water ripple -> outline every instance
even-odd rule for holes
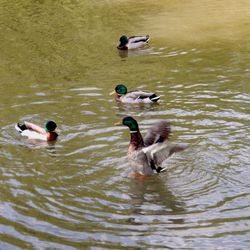
[[[7,249],[194,249],[215,249],[219,247],[249,249],[249,200],[250,196],[249,163],[250,148],[249,143],[249,107],[250,99],[248,82],[249,74],[247,67],[247,45],[240,43],[232,47],[225,43],[214,42],[212,46],[195,44],[179,46],[169,44],[169,37],[162,43],[156,35],[148,47],[136,51],[117,54],[114,43],[116,35],[113,31],[115,20],[127,20],[127,10],[133,16],[148,6],[146,2],[143,6],[134,1],[135,8],[129,8],[130,4],[116,2],[112,8],[102,3],[68,2],[62,5],[45,5],[38,1],[30,7],[19,2],[10,6],[8,1],[4,1],[4,15],[11,14],[8,20],[8,31],[5,37],[12,47],[5,56],[3,48],[3,62],[10,60],[2,72],[10,68],[15,84],[1,85],[2,94],[0,137],[0,181],[1,185],[0,204],[0,249]],[[127,115],[135,116],[144,135],[151,125],[160,120],[168,120],[172,125],[171,141],[189,144],[189,148],[182,153],[174,155],[163,164],[168,169],[163,173],[143,179],[129,177],[130,167],[126,157],[130,134],[126,127],[112,125]],[[42,125],[46,119],[54,119],[58,125],[59,139],[53,144],[29,141],[14,130],[15,122],[29,120]],[[161,95],[161,102],[157,105],[134,105],[118,104],[108,95],[120,81],[131,88],[152,90]],[[39,27],[40,17],[46,24],[41,31],[30,34],[28,28]],[[112,17],[112,21],[104,19],[102,13]],[[20,51],[27,51],[27,58],[22,56]],[[67,33],[60,34],[66,24]],[[45,45],[50,53],[44,56]],[[15,40],[17,33],[24,39]],[[170,7],[168,16],[174,11]],[[15,15],[15,7],[20,16]],[[89,31],[85,32],[86,25]]]

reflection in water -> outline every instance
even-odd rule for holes
[[[134,207],[134,211],[139,214],[144,214],[146,211],[146,214],[162,215],[173,214],[177,214],[180,212],[185,212],[184,206],[186,205],[181,201],[177,201],[177,199],[172,193],[167,186],[167,185],[163,180],[160,175],[154,175],[156,176],[144,177],[144,179],[135,178],[131,178],[130,185],[130,191],[131,203]],[[179,219],[177,223],[180,223]]]
[[[137,103],[133,104],[117,102],[117,109],[124,114],[127,114],[129,112],[133,113],[137,115],[140,114],[137,112],[150,111],[156,111],[160,109],[159,105],[161,104],[157,103],[148,103],[150,104],[144,103]]]
[[[117,50],[118,52],[118,54],[121,58],[134,57],[146,55],[154,54],[153,51],[154,50],[150,48],[150,45],[147,45],[146,47],[133,50]]]

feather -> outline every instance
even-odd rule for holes
[[[152,92],[142,91],[131,91],[127,93],[127,94],[120,97],[121,102],[128,103],[150,103],[157,102],[160,98],[160,96],[158,96]]]
[[[126,94],[134,98],[136,98],[140,97],[141,99],[149,97],[153,95],[154,93],[149,91],[145,91],[135,90],[134,91],[130,91]]]
[[[27,128],[22,127],[25,125],[21,125],[18,123],[16,124],[15,125],[15,129],[20,133],[21,133]]]
[[[31,139],[42,140],[47,141],[47,135],[45,134],[41,134],[31,130],[27,129],[25,130],[20,134],[23,136],[25,136],[29,138],[27,139]]]
[[[169,123],[165,121],[161,121],[157,123],[157,124],[150,128],[144,138],[144,143],[145,147],[146,147],[158,142],[162,142],[169,138],[170,132],[171,132],[170,123]]]
[[[147,35],[145,36],[133,36],[129,37],[129,42],[133,43],[144,42],[142,43],[147,43],[149,40],[149,36]]]
[[[146,155],[148,159],[148,161],[152,161],[157,168],[159,168],[164,161],[168,158],[174,153],[182,151],[187,148],[187,145],[183,144],[178,144],[167,141],[166,141],[162,143],[157,143],[150,146],[142,149],[142,150]]]
[[[121,97],[122,101],[125,102],[123,101],[131,103],[135,102],[138,103],[144,102],[142,103],[148,103],[153,102],[150,100],[150,96],[154,95],[154,93],[145,91],[131,91],[129,92],[125,95]]]

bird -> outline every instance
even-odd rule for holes
[[[115,99],[117,102],[128,103],[155,103],[159,101],[160,97],[161,96],[157,96],[155,93],[147,91],[140,90],[130,91],[128,93],[126,85],[120,84],[116,86],[114,91],[109,94],[111,95],[116,94]]]
[[[159,173],[167,169],[161,167],[163,162],[174,153],[182,151],[187,148],[187,145],[173,143],[169,141],[169,137],[171,132],[170,123],[163,120],[158,122],[153,126],[149,129],[144,138],[142,136],[137,122],[132,116],[128,116],[122,119],[121,124],[126,126],[129,128],[131,136],[130,141],[128,148],[128,159],[132,168],[132,173],[136,175],[145,176],[149,176],[155,173]]]
[[[58,135],[55,131],[55,130],[57,126],[55,122],[50,120],[46,122],[45,123],[44,128],[40,127],[40,126],[30,122],[25,121],[23,124],[18,123],[15,125],[15,129],[23,136],[25,136],[29,138],[27,139],[32,139],[46,141],[53,141],[57,139]]]
[[[122,35],[119,40],[120,44],[116,47],[120,50],[125,50],[136,49],[144,46],[147,45],[150,38],[149,35],[141,36],[131,36],[129,37],[125,35]]]

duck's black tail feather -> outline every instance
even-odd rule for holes
[[[16,130],[21,133],[28,128],[25,126],[27,125],[23,124],[17,123],[15,126]]]
[[[148,98],[153,102],[157,102],[160,98],[160,96],[155,95],[157,94],[153,94]]]

